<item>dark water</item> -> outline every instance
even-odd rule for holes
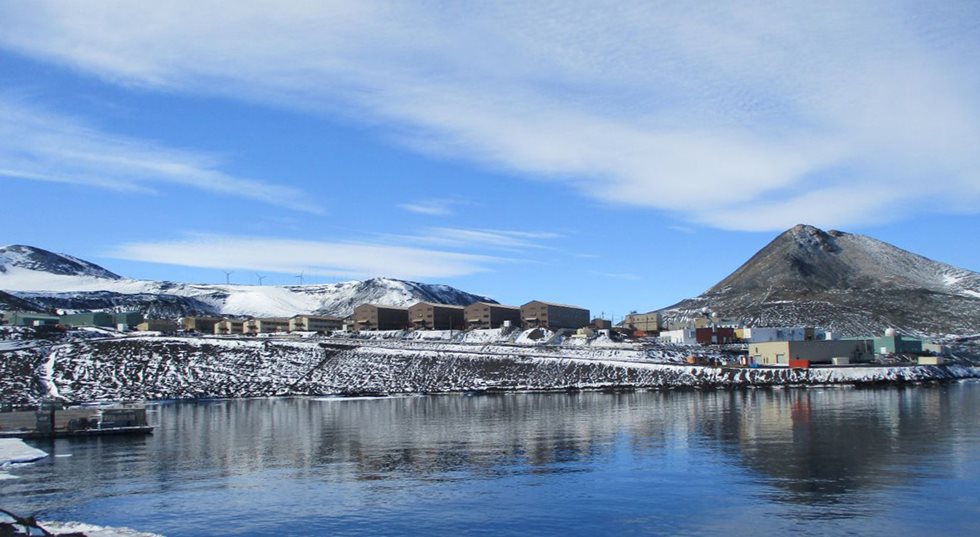
[[[159,428],[152,437],[62,441],[41,447],[56,455],[39,464],[12,470],[20,479],[0,481],[0,505],[22,512],[45,508],[46,519],[79,521],[112,526],[124,525],[169,536],[228,535],[282,535],[633,534],[980,535],[980,382],[897,389],[822,389],[598,394],[529,394],[354,400],[279,399],[154,405],[152,418]]]

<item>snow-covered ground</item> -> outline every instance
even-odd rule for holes
[[[40,524],[47,530],[57,534],[73,532],[82,532],[88,537],[164,537],[157,534],[136,531],[128,528],[110,527],[106,527],[77,522],[49,522],[41,521]]]

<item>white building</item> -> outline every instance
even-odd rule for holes
[[[754,327],[752,328],[744,328],[742,338],[745,341],[751,343],[761,343],[779,341],[805,341],[817,339],[813,328],[795,327]]]
[[[690,345],[697,344],[696,328],[685,328],[666,331],[661,331],[658,340],[663,343]]]

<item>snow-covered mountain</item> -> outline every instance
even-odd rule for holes
[[[406,307],[420,301],[464,305],[477,301],[493,301],[487,297],[471,294],[449,286],[382,278],[332,284],[271,286],[188,284],[165,281],[134,280],[122,277],[92,263],[30,246],[15,245],[0,248],[0,289],[42,307],[69,310],[87,310],[140,311],[159,318],[173,318],[185,315],[221,315],[288,316],[303,313],[343,316],[350,314],[355,306],[362,303],[376,303]]]
[[[65,254],[57,254],[35,247],[20,245],[11,245],[0,248],[0,275],[15,270],[38,272],[64,276],[85,276],[103,279],[118,280],[122,277],[94,264]]]
[[[908,333],[939,335],[980,333],[980,274],[929,259],[867,236],[818,229],[812,226],[798,225],[780,235],[729,276],[700,296],[683,301],[661,311],[667,319],[688,317],[707,309],[724,317],[740,320],[755,326],[816,325],[858,336],[893,326]]]

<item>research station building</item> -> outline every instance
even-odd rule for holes
[[[343,320],[337,317],[304,315],[296,315],[289,319],[289,331],[321,332],[322,333],[341,329],[343,324]]]
[[[662,325],[662,318],[661,313],[653,312],[647,313],[631,313],[627,315],[624,320],[624,324],[632,330],[643,332],[646,334],[653,334],[659,332]]]
[[[408,308],[375,304],[363,304],[356,307],[352,316],[353,331],[376,330],[401,330],[409,327],[409,315]]]
[[[755,343],[749,343],[749,355],[754,362],[760,365],[771,365],[788,366],[791,360],[805,360],[811,363],[840,364],[861,362],[870,360],[873,354],[870,340],[856,339],[828,341],[824,340],[802,341],[782,341]]]
[[[408,308],[408,316],[413,328],[425,330],[465,330],[464,315],[464,310],[462,306],[439,304],[428,302],[420,302]]]
[[[521,306],[521,316],[525,328],[574,329],[588,326],[590,322],[590,310],[575,306],[538,301],[531,301]]]
[[[521,307],[482,302],[476,302],[469,305],[464,308],[464,315],[467,327],[477,329],[489,329],[502,327],[506,321],[510,321],[511,326],[518,327],[521,323]]]
[[[244,333],[244,320],[226,319],[215,324],[214,329],[214,335],[240,335]]]

